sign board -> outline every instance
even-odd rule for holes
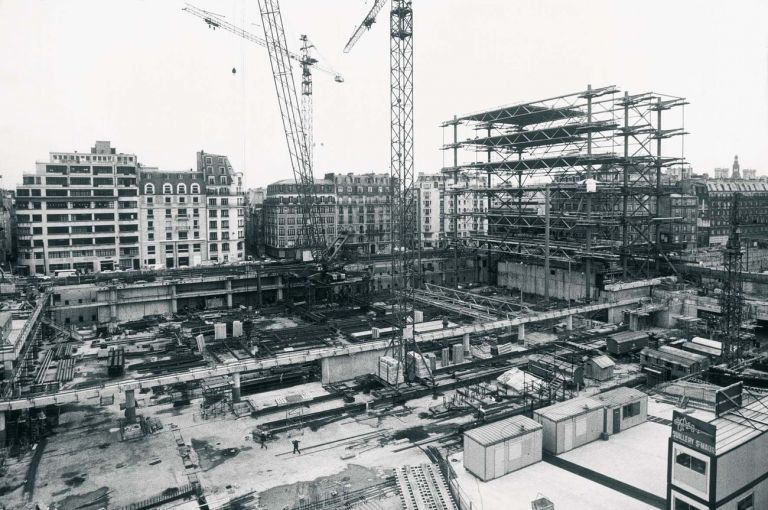
[[[727,412],[733,409],[739,409],[742,405],[742,398],[743,382],[740,381],[717,391],[715,395],[715,413],[718,417]]]
[[[716,427],[711,424],[684,414],[673,410],[672,438],[676,441],[688,447],[708,455],[715,455]]]

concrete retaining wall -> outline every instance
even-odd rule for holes
[[[507,288],[522,289],[524,293],[544,296],[545,276],[544,267],[513,262],[498,262],[498,285]],[[585,276],[575,264],[569,275],[569,269],[551,268],[549,278],[549,292],[551,297],[562,299],[582,300],[586,298]],[[593,275],[592,293],[594,298],[598,297],[598,290],[595,286]]]
[[[330,384],[355,378],[355,377],[367,374],[376,374],[379,358],[385,354],[386,349],[380,349],[348,355],[325,358],[321,359],[321,382],[324,384]]]

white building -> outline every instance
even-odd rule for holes
[[[203,173],[207,197],[208,229],[208,256],[211,261],[230,262],[244,259],[245,223],[245,197],[242,187],[242,173],[234,171],[227,157],[220,155],[210,154],[200,151],[197,155],[197,171]]]
[[[52,152],[48,162],[37,162],[35,172],[23,174],[23,184],[17,187],[17,213],[19,257],[18,265],[30,274],[53,274],[56,270],[74,269],[84,272],[90,272],[117,269],[140,269],[140,256],[139,213],[137,179],[137,159],[135,154],[118,153],[108,141],[97,141],[88,153]]]
[[[453,177],[445,174],[429,174],[419,173],[417,180],[417,185],[420,191],[421,238],[424,248],[435,248],[447,246],[453,234],[453,216],[456,215],[456,226],[459,238],[467,238],[474,235],[483,235],[487,233],[488,224],[486,216],[488,209],[488,199],[481,189],[488,186],[483,176],[461,176],[458,183],[453,183]],[[456,209],[453,208],[456,200]]]

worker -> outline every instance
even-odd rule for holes
[[[268,449],[266,445],[267,437],[267,435],[265,431],[261,431],[260,436],[260,441],[261,449]]]
[[[299,440],[294,439],[292,442],[293,444],[293,454],[299,453],[300,455],[301,453],[299,449]]]

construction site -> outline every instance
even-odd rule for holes
[[[300,188],[301,244],[295,261],[252,260],[235,264],[44,279],[3,275],[0,338],[0,508],[123,509],[395,510],[400,509],[641,509],[768,508],[768,275],[745,269],[738,192],[728,213],[729,240],[708,268],[689,260],[663,240],[664,227],[682,222],[659,206],[671,193],[665,176],[687,164],[679,146],[686,133],[683,97],[594,85],[550,99],[510,98],[515,104],[448,116],[441,126],[447,183],[444,218],[451,226],[441,248],[424,248],[413,148],[413,7],[410,0],[376,0],[345,48],[348,52],[378,18],[390,33],[392,253],[357,261],[339,259],[349,233],[326,233],[313,187],[311,58],[306,38],[302,55],[288,52],[278,0],[259,0],[263,39],[190,4],[184,9],[208,25],[265,46],[270,60],[293,174]],[[460,202],[479,203],[470,213]]]

